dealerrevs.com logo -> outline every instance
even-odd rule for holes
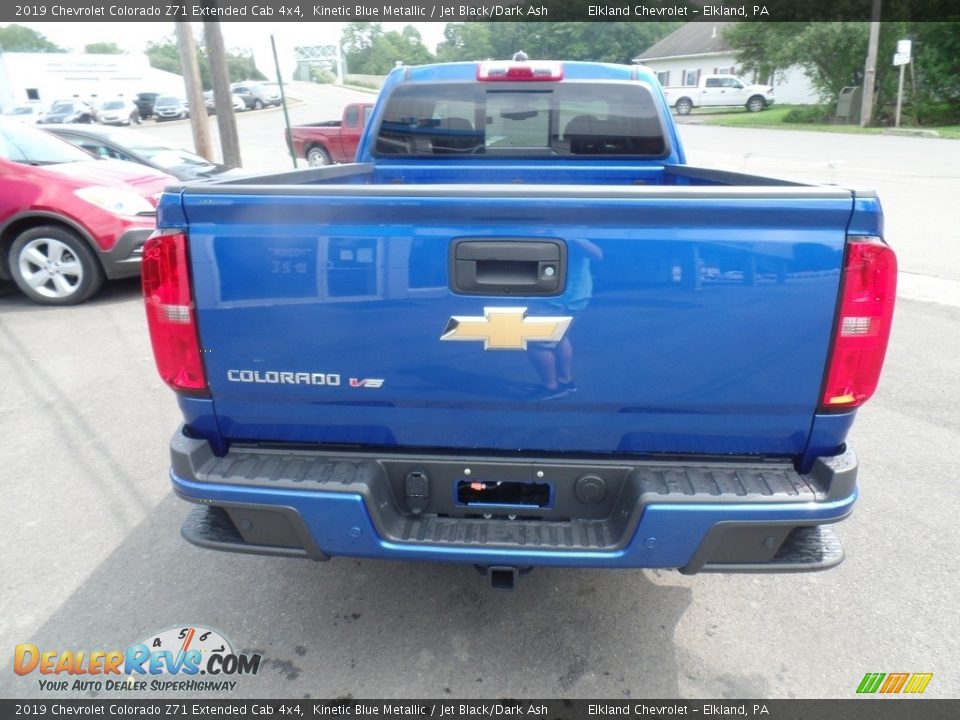
[[[13,668],[16,674],[25,677],[36,675],[40,691],[215,691],[232,692],[238,683],[232,677],[257,674],[262,658],[261,654],[239,654],[234,652],[229,642],[217,631],[197,626],[169,628],[123,650],[70,650],[42,649],[31,643],[18,644],[15,648]]]

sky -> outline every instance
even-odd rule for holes
[[[268,76],[272,75],[273,63],[269,35],[274,35],[284,71],[292,72],[293,63],[292,56],[294,46],[335,44],[345,23],[329,22],[227,22],[220,22],[226,47],[252,51],[258,68]],[[143,52],[148,42],[174,36],[174,24],[159,22],[122,22],[102,23],[50,22],[25,22],[20,23],[43,34],[53,42],[69,50],[81,52],[85,44],[96,42],[113,42],[129,52]],[[446,23],[388,23],[382,23],[384,30],[400,30],[407,24],[413,24],[422,35],[425,45],[432,50],[444,40],[443,33]],[[194,23],[194,34],[199,37],[202,32],[202,23]]]

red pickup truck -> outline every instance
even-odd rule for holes
[[[306,159],[310,166],[322,166],[334,163],[345,163],[353,161],[362,132],[372,107],[372,103],[351,103],[344,108],[342,119],[312,123],[291,128],[288,143],[296,157]]]

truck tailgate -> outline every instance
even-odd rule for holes
[[[493,186],[360,186],[220,190],[183,192],[200,337],[208,381],[221,432],[226,439],[414,448],[544,452],[754,454],[796,456],[804,451],[819,398],[835,311],[846,233],[853,202],[849,191],[828,188]],[[488,265],[499,290],[470,295],[452,290],[457,263],[450,250],[456,242],[559,246],[564,276],[560,295],[535,296],[511,284],[511,266]],[[530,330],[523,319],[558,331],[549,339]],[[567,384],[552,394],[551,364]],[[494,346],[526,340],[526,349],[498,349]]]

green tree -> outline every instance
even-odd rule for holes
[[[176,41],[171,37],[167,37],[159,41],[148,41],[145,53],[151,66],[157,69],[169,72],[180,74],[181,70],[180,59]]]
[[[353,22],[347,24],[342,33],[341,43],[349,72],[357,74],[387,74],[398,61],[409,66],[433,62],[435,58],[423,43],[420,33],[411,24],[399,31],[384,32],[381,23]]]
[[[907,29],[913,41],[912,53],[913,61],[907,68],[910,93],[910,110],[920,124],[950,124],[960,122],[960,22],[944,23],[913,23]]]
[[[113,42],[96,42],[88,44],[84,47],[84,52],[92,54],[124,54],[125,51]]]
[[[737,61],[746,71],[756,71],[762,81],[769,81],[775,73],[793,65],[802,66],[825,104],[834,105],[842,87],[862,84],[868,42],[869,22],[763,23],[737,23],[726,31],[725,38],[735,50]],[[930,23],[882,22],[879,40],[876,79],[875,117],[879,123],[889,122],[896,100],[898,70],[891,63],[897,40],[910,38],[914,41],[912,66],[908,66],[906,110],[922,122],[948,122],[960,119],[960,23]]]
[[[803,26],[795,23],[779,23],[754,22],[750,23],[735,23],[724,31],[724,39],[734,49],[737,63],[745,74],[756,74],[758,81],[764,83],[771,82],[777,72],[784,70],[797,62],[792,44],[796,33]]]
[[[43,34],[24,26],[16,24],[11,24],[0,28],[0,48],[8,52],[66,52],[66,50],[46,38]]]
[[[157,69],[182,75],[179,51],[174,37],[167,37],[158,42],[150,41],[147,45],[146,52],[151,66]],[[252,54],[247,51],[234,49],[227,52],[227,63],[230,82],[249,80],[266,80],[265,76],[257,69]],[[209,59],[203,44],[198,40],[196,46],[202,85],[204,89],[212,89],[212,80]]]
[[[796,33],[790,46],[795,63],[803,67],[823,100],[830,104],[835,103],[842,87],[860,84],[862,80],[868,43],[869,23],[862,22],[809,23]],[[878,60],[876,80],[878,89],[881,86],[887,63],[883,55]]]
[[[252,53],[248,51],[235,49],[227,51],[227,61],[229,77],[232,83],[245,80],[266,80],[266,78],[257,68]]]

